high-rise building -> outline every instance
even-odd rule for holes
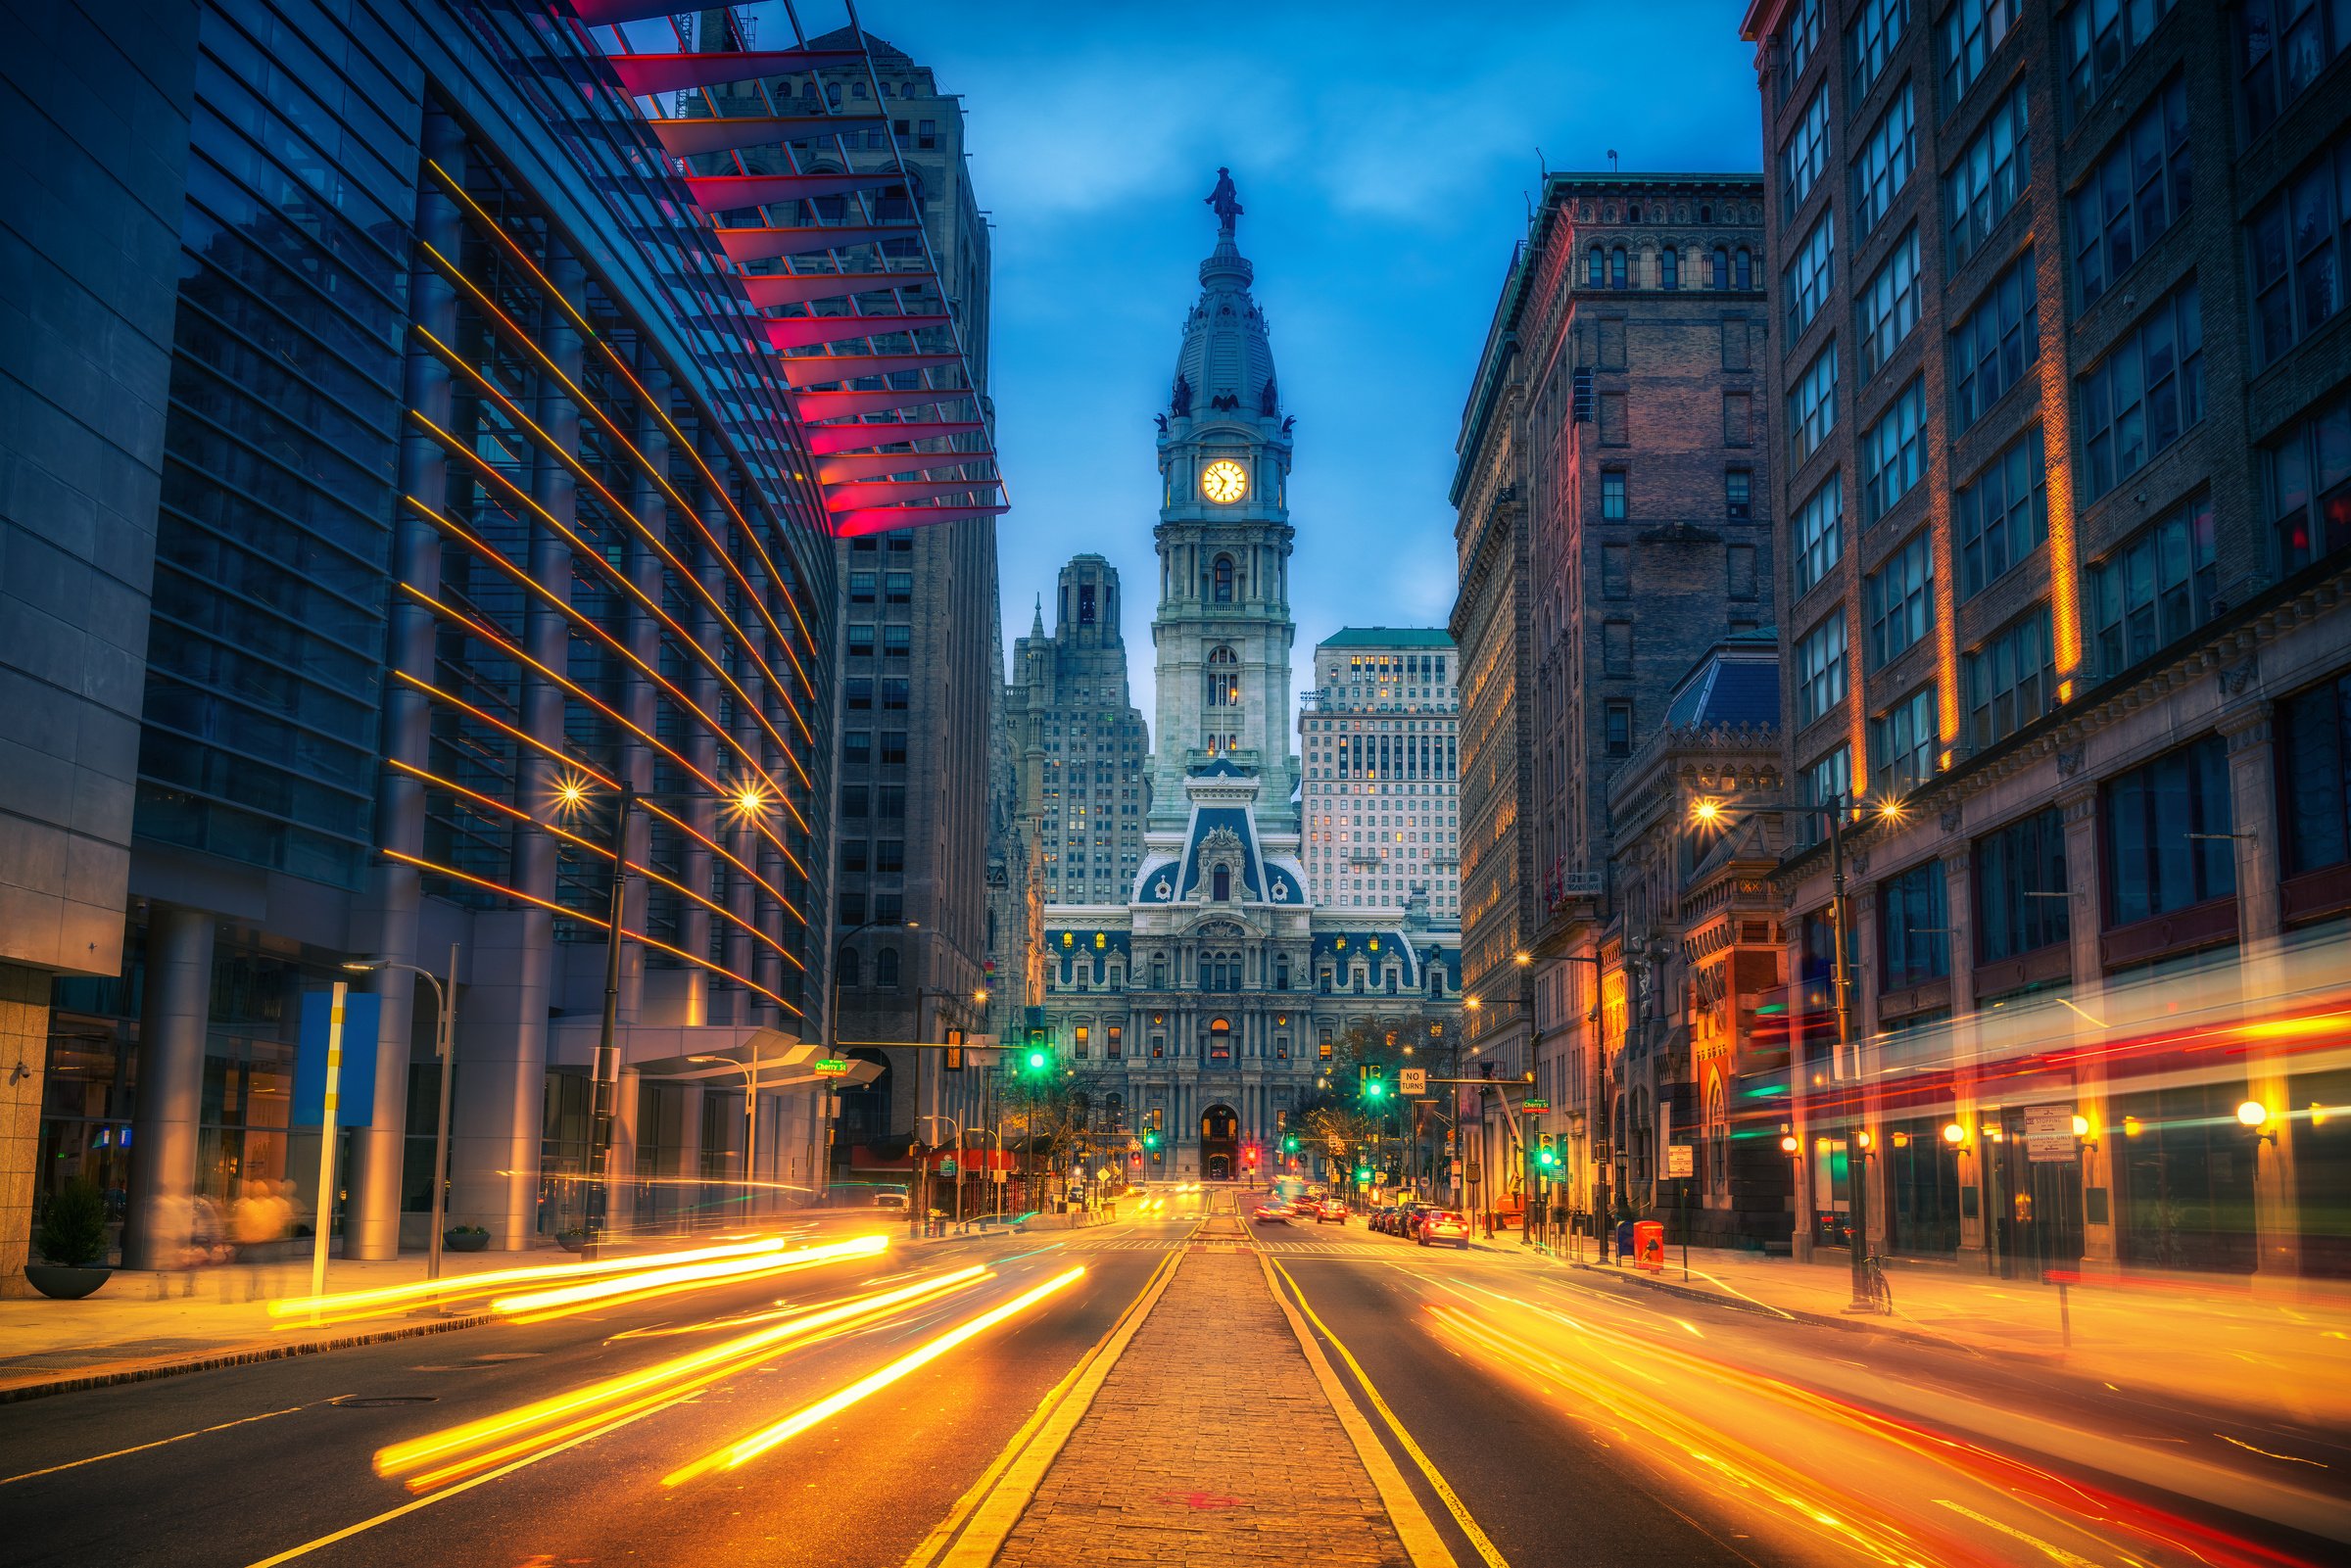
[[[1780,871],[1799,1018],[1798,1249],[1845,1245],[1860,1176],[1871,1247],[2029,1268],[2149,1263],[2282,1275],[2351,1268],[2322,1203],[2295,1202],[2296,1172],[2341,1171],[2344,1144],[2329,1120],[2273,1115],[2257,1148],[2233,1120],[2235,1109],[2327,1104],[2327,1065],[2252,1033],[2198,1059],[2130,1038],[2194,997],[2289,997],[2312,946],[2351,913],[2342,770],[2351,625],[2335,604],[2351,556],[2351,340],[2341,284],[2351,183],[2351,35],[2339,9],[2263,3],[2022,6],[2014,0],[1763,0],[1741,28],[1757,45],[1769,191],[1765,272],[1778,289],[1770,353],[1787,731],[1805,838],[1819,839],[1828,811],[1867,803],[1842,847],[1851,889],[1851,1050],[1833,1101],[1807,1091],[1833,1060],[1831,852],[1816,842]],[[2046,1119],[2089,1130],[2054,1152],[2024,1133]],[[2032,1043],[2033,1077],[1982,1027]],[[1948,1086],[1931,1097],[1881,1088],[1894,1073]],[[1847,1166],[1863,1131],[1882,1154]]]
[[[1120,631],[1120,579],[1104,557],[1086,553],[1073,558],[1059,574],[1054,631],[1047,637],[1039,601],[1031,633],[1016,643],[1013,683],[1006,692],[1013,742],[1026,761],[1040,854],[1043,897],[1050,905],[1124,905],[1130,894],[1141,858],[1148,806],[1148,736],[1139,710],[1130,703],[1126,647]]]
[[[1029,784],[1047,853],[1071,856],[1046,876],[1043,1019],[1094,1133],[1113,1150],[1153,1129],[1160,1146],[1130,1151],[1138,1176],[1229,1179],[1275,1169],[1282,1118],[1314,1095],[1319,1068],[1352,1033],[1420,1032],[1459,1017],[1459,941],[1420,892],[1403,889],[1374,909],[1322,910],[1312,904],[1298,827],[1300,763],[1290,752],[1290,622],[1287,602],[1289,419],[1281,412],[1264,315],[1247,292],[1253,269],[1237,249],[1231,187],[1220,183],[1218,245],[1201,267],[1202,296],[1187,316],[1157,447],[1165,496],[1156,532],[1160,599],[1153,623],[1160,713],[1146,782],[1129,783],[1128,742],[1143,736],[1126,702],[1125,654],[1117,635],[1117,576],[1100,557],[1079,556],[1061,574],[1053,638],[1038,619],[1016,655],[1015,712],[1027,712]],[[1143,809],[1139,865],[1105,879],[1104,851],[1125,854],[1128,805]],[[1409,641],[1413,658],[1433,658],[1434,634],[1374,633]],[[1326,1149],[1300,1154],[1321,1175]],[[1386,732],[1393,760],[1409,732]]]
[[[1413,894],[1425,895],[1431,920],[1448,923],[1459,919],[1458,669],[1453,639],[1436,629],[1349,628],[1316,645],[1316,686],[1302,704],[1300,716],[1301,816],[1310,899],[1319,909],[1402,908]]]
[[[1772,537],[1760,497],[1772,471],[1757,409],[1768,326],[1760,266],[1762,187],[1753,174],[1551,173],[1489,335],[1478,399],[1499,401],[1504,374],[1521,383],[1508,455],[1518,475],[1510,504],[1525,511],[1523,617],[1507,626],[1485,603],[1501,582],[1495,563],[1463,553],[1463,606],[1480,623],[1477,658],[1464,655],[1465,814],[1490,846],[1515,835],[1530,876],[1511,948],[1485,943],[1481,921],[1506,927],[1504,905],[1482,915],[1485,878],[1465,885],[1473,991],[1496,1005],[1479,1011],[1470,1036],[1562,1092],[1528,1123],[1566,1151],[1561,1191],[1534,1209],[1601,1207],[1629,1135],[1620,1118],[1691,1129],[1698,1103],[1686,1042],[1662,1027],[1662,996],[1643,989],[1633,1010],[1612,1015],[1596,1004],[1597,987],[1624,986],[1627,963],[1671,946],[1680,927],[1678,907],[1634,907],[1610,892],[1615,815],[1608,805],[1612,777],[1661,724],[1677,686],[1722,638],[1758,632],[1772,621]],[[1672,1060],[1650,1078],[1672,1085],[1666,1111],[1607,1086],[1627,1041]],[[1505,1181],[1526,1178],[1525,1150],[1510,1144],[1511,1122],[1488,1108],[1499,1207],[1515,1208]],[[1516,754],[1496,722],[1504,703],[1478,687],[1515,670]],[[1462,512],[1465,542],[1504,516],[1504,503],[1488,499],[1486,516]],[[1483,499],[1465,447],[1461,505]]]
[[[609,1221],[742,1212],[740,1195],[808,1188],[824,1142],[815,1059],[827,1004],[838,678],[835,535],[951,514],[844,478],[881,440],[774,351],[814,331],[761,309],[843,298],[839,261],[916,231],[741,221],[829,199],[839,180],[807,172],[887,119],[725,118],[747,64],[722,27],[703,53],[636,54],[618,32],[505,5],[285,0],[263,31],[231,5],[116,6],[19,41],[2,96],[10,122],[85,125],[89,71],[109,71],[115,110],[141,125],[138,157],[59,129],[37,172],[0,173],[12,232],[39,258],[11,300],[58,336],[4,345],[7,588],[0,656],[10,753],[0,775],[0,950],[17,1072],[0,1090],[0,1291],[16,1291],[32,1202],[73,1177],[126,1195],[125,1261],[176,1259],[201,1203],[225,1207],[252,1181],[292,1181],[315,1224],[318,1129],[292,1124],[307,997],[342,979],[361,993],[340,1091],[351,1157],[338,1224],[345,1256],[377,1259],[422,1240],[431,1199],[438,1063],[424,1050],[438,981],[457,1004],[448,1215],[515,1250],[602,1214]],[[612,1053],[600,1049],[615,872],[623,872]],[[784,279],[713,264],[721,253],[829,259]],[[942,297],[927,256],[892,252],[890,291]],[[751,188],[698,161],[743,145],[773,152]],[[886,395],[906,407],[970,407],[953,380]]]
[[[980,1033],[987,1020],[989,762],[1002,661],[995,519],[985,515],[841,540],[837,546],[844,643],[840,828],[833,915],[840,969],[839,1040],[941,1041],[950,1026]],[[888,42],[843,28],[811,39],[811,50],[861,49],[873,69],[811,71],[771,81],[779,105],[806,113],[876,117],[845,143],[841,159],[811,163],[814,171],[900,173],[904,182],[816,199],[821,215],[920,221],[924,238],[886,242],[909,254],[927,240],[983,408],[987,405],[990,243],[969,176],[961,101],[941,91],[934,71]],[[943,1127],[919,1116],[973,1120],[969,1078],[940,1075],[934,1054],[865,1046],[889,1065],[882,1084],[851,1097],[859,1136],[836,1141],[837,1161],[880,1172],[905,1164],[904,1141]],[[949,439],[949,448],[975,449],[984,437],[975,428]],[[857,478],[880,475],[885,458],[860,463]]]

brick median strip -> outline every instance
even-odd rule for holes
[[[1176,1253],[1153,1296],[1175,1294],[1162,1312],[1156,1300],[1136,1316],[1127,1347],[1139,1354],[1102,1358],[1093,1390],[1065,1402],[1033,1439],[1016,1438],[1003,1473],[936,1568],[1048,1568],[1145,1557],[1193,1565],[1361,1564],[1368,1568],[1454,1568],[1452,1556],[1368,1429],[1350,1433],[1346,1416],[1362,1421],[1334,1381],[1316,1377],[1256,1260],[1244,1255],[1197,1250]],[[1281,1452],[1267,1456],[1258,1434],[1268,1413],[1283,1415]],[[909,1559],[908,1568],[930,1568],[927,1548]]]

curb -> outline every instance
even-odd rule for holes
[[[229,1367],[324,1353],[477,1327],[499,1320],[495,1314],[481,1313],[427,1323],[411,1324],[321,1340],[262,1344],[190,1357],[154,1359],[37,1383],[0,1387],[0,1404]]]
[[[2017,1346],[1982,1345],[1917,1328],[1897,1325],[1873,1317],[1833,1315],[1801,1309],[1792,1309],[1721,1292],[1699,1289],[1615,1268],[1556,1258],[1550,1260],[1561,1267],[1614,1278],[1670,1296],[1735,1309],[1756,1316],[1773,1317],[1850,1332],[1883,1334],[1932,1348],[2004,1356],[2045,1365],[2060,1365],[2066,1358],[2060,1354]]]

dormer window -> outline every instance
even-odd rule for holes
[[[1230,901],[1231,891],[1230,872],[1228,867],[1221,865],[1214,869],[1212,879],[1212,899],[1218,902]]]

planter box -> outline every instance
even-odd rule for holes
[[[450,1231],[443,1234],[444,1249],[449,1252],[469,1253],[485,1252],[488,1248],[490,1239],[488,1232],[457,1232]]]
[[[113,1271],[110,1267],[78,1267],[49,1264],[27,1263],[24,1270],[27,1281],[45,1297],[60,1300],[77,1300],[92,1295],[107,1282]]]

